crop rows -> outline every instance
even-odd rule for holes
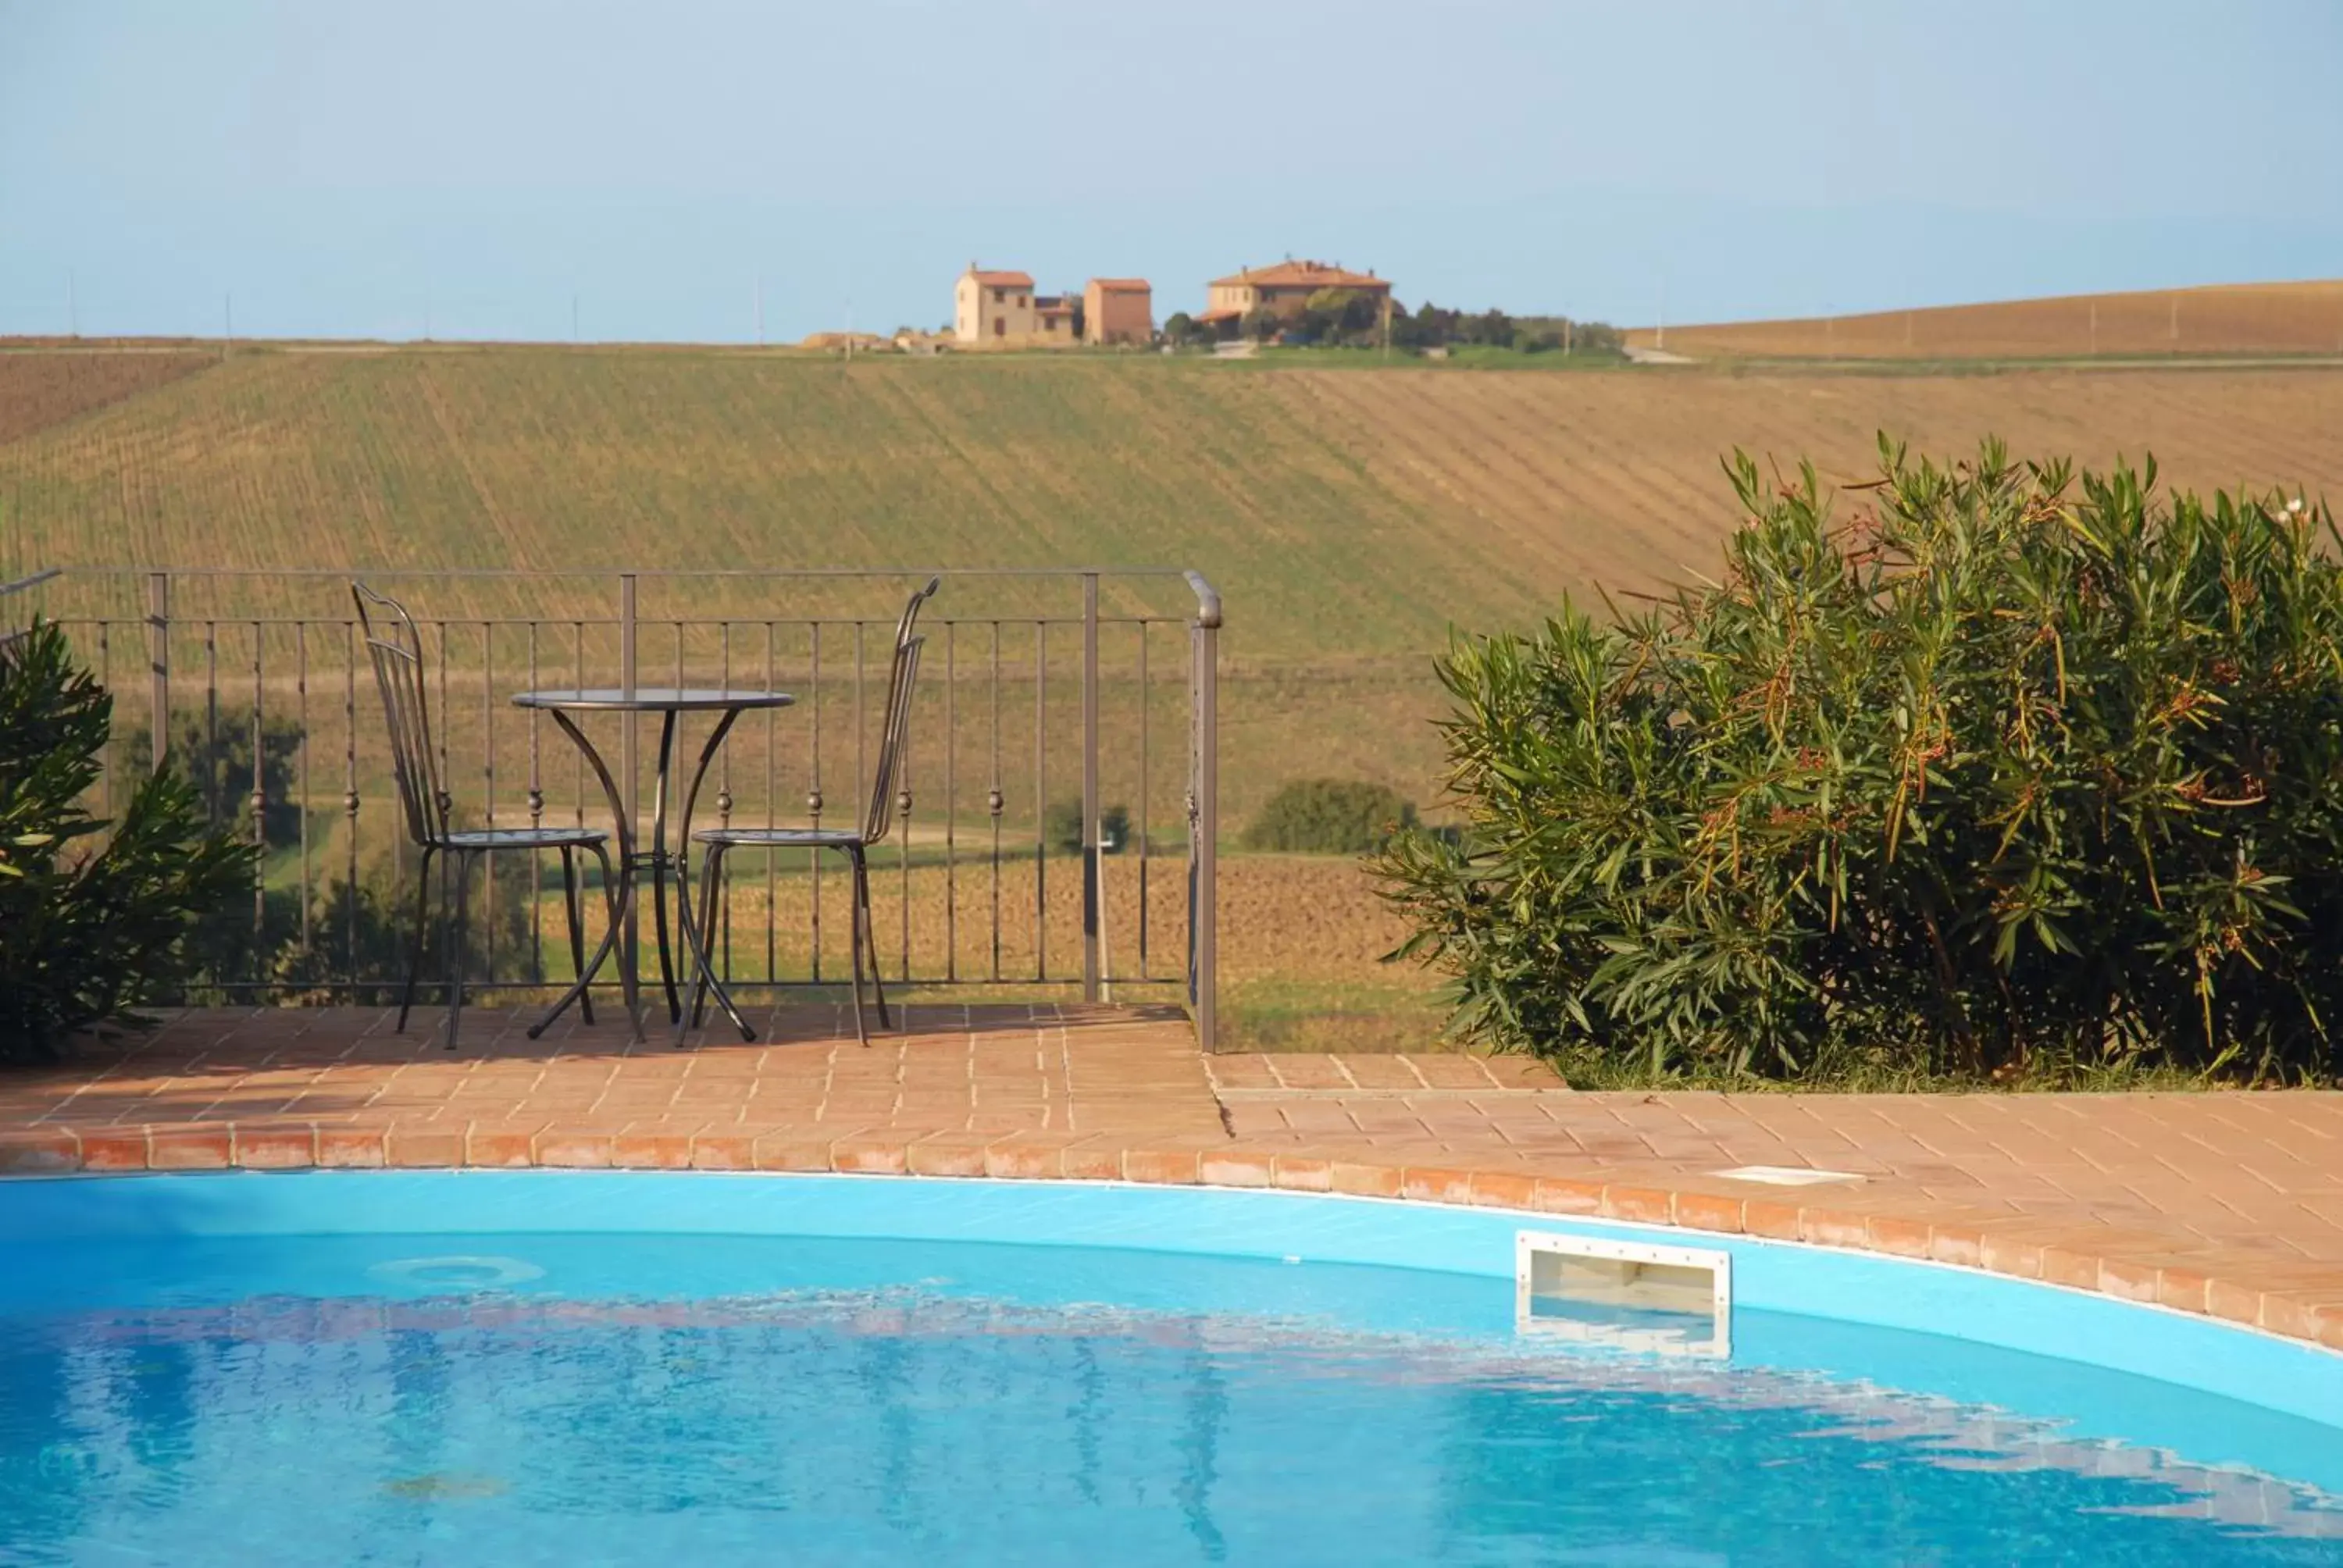
[[[1222,756],[1231,829],[1282,779],[1312,772],[1385,779],[1421,800],[1435,790],[1437,693],[1426,660],[1450,628],[1519,626],[1596,587],[1641,592],[1709,568],[1735,514],[1716,463],[1735,445],[1790,463],[1810,453],[1831,478],[1865,477],[1878,429],[1956,455],[1996,430],[2020,450],[2104,461],[2152,449],[2178,483],[2343,488],[2343,372],[2326,370],[2021,371],[1985,376],[1499,374],[1419,369],[1259,369],[1184,362],[987,359],[846,364],[707,352],[607,353],[519,348],[473,353],[242,354],[0,443],[0,519],[25,564],[245,567],[258,576],[176,583],[175,618],[347,615],[340,580],[270,576],[292,566],[367,570],[429,617],[611,618],[619,566],[712,569],[821,567],[1179,564],[1206,570],[1226,593]],[[647,580],[642,616],[887,617],[900,601],[902,578]],[[969,620],[1075,613],[1074,583],[954,579],[947,613]],[[1105,613],[1167,617],[1156,659],[1176,685],[1188,592],[1176,579],[1107,579]],[[0,379],[158,375],[173,356],[0,355]],[[51,613],[143,617],[144,584],[81,571],[48,590]],[[532,579],[432,576],[451,567],[561,572]]]
[[[2343,354],[2343,281],[2229,286],[2058,297],[1821,317],[1668,327],[1665,347],[1693,355],[1923,359]],[[1655,346],[1660,335],[1647,328],[1629,335],[1634,344]]]

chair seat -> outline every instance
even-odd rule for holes
[[[599,829],[572,827],[568,828],[517,828],[449,831],[441,841],[442,848],[485,849],[528,848],[589,847],[608,842],[609,833]]]
[[[786,847],[850,849],[863,844],[861,833],[850,829],[821,829],[780,828],[730,827],[702,829],[693,833],[694,842],[728,847]]]

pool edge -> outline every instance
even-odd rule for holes
[[[1900,1201],[1866,1194],[1813,1203],[1785,1196],[1742,1196],[1661,1181],[1617,1182],[1529,1171],[1292,1155],[1271,1148],[1202,1141],[1131,1145],[1095,1137],[942,1133],[908,1139],[868,1135],[830,1139],[809,1133],[642,1135],[597,1131],[413,1131],[277,1122],[250,1130],[231,1122],[182,1128],[21,1129],[0,1131],[0,1178],[28,1178],[228,1171],[499,1169],[689,1171],[1041,1181],[1065,1180],[1327,1193],[1727,1235],[1916,1261],[2064,1288],[2343,1352],[2343,1287],[2273,1267],[2267,1278],[2147,1237],[2149,1245],[2107,1245],[2087,1227],[1979,1214],[1972,1222],[1914,1213]]]

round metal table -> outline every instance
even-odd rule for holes
[[[677,926],[685,948],[731,1021],[749,1039],[755,1038],[709,961],[704,937],[694,924],[687,880],[691,814],[704,777],[729,731],[743,712],[791,707],[794,696],[776,691],[696,688],[637,687],[532,690],[513,695],[514,706],[546,711],[578,747],[605,791],[616,829],[619,888],[609,929],[574,983],[528,1032],[534,1039],[583,994],[632,920],[640,871],[650,871],[661,982],[679,1043],[685,1030],[685,1013],[679,984],[679,967],[669,949],[664,879],[671,868],[677,879]],[[605,761],[571,715],[597,712],[661,714],[650,847],[639,849],[631,814]],[[683,796],[673,852],[667,847],[668,799],[677,729],[685,713],[718,714]],[[637,976],[631,950],[620,966],[620,983],[635,1038],[643,1039]]]

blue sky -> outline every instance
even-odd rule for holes
[[[1305,3],[708,4],[0,0],[0,334],[65,330],[96,333],[218,333],[228,294],[240,334],[542,338],[592,338],[749,340],[760,278],[767,337],[943,321],[951,276],[970,259],[1031,270],[1047,288],[1102,274],[1151,277],[1160,315],[1199,306],[1206,278],[1292,253],[1376,268],[1404,298],[1647,323],[1833,312],[2036,294],[2343,274],[2343,6],[2331,0],[1738,4]]]

